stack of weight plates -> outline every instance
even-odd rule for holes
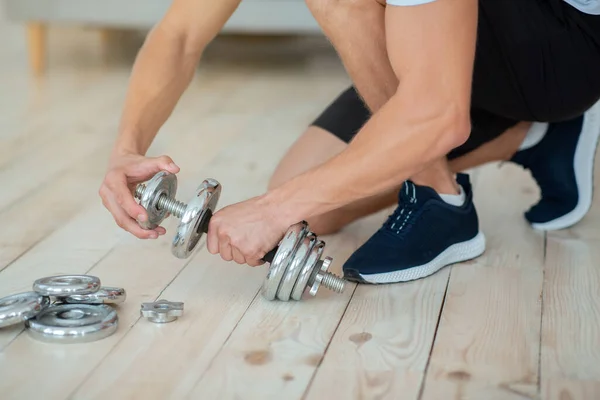
[[[0,328],[23,323],[32,338],[46,342],[59,343],[78,343],[94,341],[108,337],[116,331],[118,322],[117,311],[110,306],[124,302],[126,297],[125,290],[121,288],[107,287],[101,286],[100,279],[94,276],[82,275],[62,275],[39,279],[33,283],[33,291],[16,294],[0,299]]]

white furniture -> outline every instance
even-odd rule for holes
[[[7,17],[11,20],[26,23],[28,28],[30,58],[33,71],[39,73],[44,70],[46,25],[56,23],[64,24],[71,23],[94,25],[103,28],[148,28],[155,24],[165,13],[171,2],[170,0],[8,0],[0,0],[4,2]],[[302,0],[243,0],[234,14],[224,27],[223,32],[268,34],[273,33],[320,33],[319,26]]]

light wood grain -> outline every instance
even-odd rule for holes
[[[88,271],[103,258],[118,242],[124,235],[115,225],[108,213],[97,201],[93,206],[88,207],[63,226],[55,231],[31,250],[26,253],[7,268],[0,272],[0,293],[5,295],[27,291],[31,291],[33,282],[41,277],[63,274],[80,274]],[[18,329],[6,330],[0,330],[0,351],[17,336],[21,333],[24,325],[19,325]],[[105,282],[109,287],[111,282]]]
[[[544,317],[542,327],[542,362],[541,366],[542,392],[544,398],[592,399],[600,397],[600,271],[598,265],[600,250],[595,240],[586,240],[549,235],[546,262],[546,276],[543,301],[544,307]]]
[[[272,398],[296,399],[302,396],[315,370],[320,364],[331,336],[335,330],[353,292],[354,285],[349,283],[343,295],[335,294],[322,289],[315,298],[305,297],[306,301],[285,303],[267,301],[260,296],[256,298],[225,345],[211,364],[210,368],[197,382],[190,394],[190,398],[217,398],[222,399],[245,398],[253,399]],[[358,243],[349,233],[339,235],[328,242],[325,252],[337,261],[337,266],[346,259]],[[256,381],[264,382],[260,385],[254,385]],[[372,229],[371,224],[367,224],[366,229]]]
[[[213,398],[203,390],[198,394],[194,388],[232,332],[238,325],[256,296],[266,274],[266,266],[254,269],[225,262],[201,249],[194,259],[165,291],[161,297],[184,302],[186,307],[185,321],[162,328],[142,323],[137,324],[118,347],[113,350],[100,366],[76,391],[74,398],[120,397],[133,398],[142,394],[146,398],[180,398],[189,394],[193,398]],[[216,176],[223,184],[223,193],[219,208],[261,193],[266,186],[269,177],[279,158],[265,156],[263,145],[269,143],[268,151],[272,154],[282,154],[299,133],[294,128],[314,112],[314,102],[297,98],[292,101],[284,92],[279,92],[277,101],[284,110],[293,103],[296,113],[283,116],[272,116],[269,121],[249,115],[241,126],[241,133],[236,143],[220,153],[218,158],[203,169],[202,173]],[[269,307],[269,302],[256,300],[261,308]],[[261,140],[257,141],[254,132],[261,131]],[[228,169],[234,163],[246,168]],[[176,365],[179,367],[166,370],[163,365]],[[288,90],[294,90],[296,83],[287,84]],[[145,375],[139,376],[140,368],[144,369]],[[188,184],[184,192],[193,188]],[[282,307],[271,302],[271,307]],[[191,340],[179,340],[182,336]],[[160,334],[151,334],[159,329]],[[172,342],[168,347],[163,342]]]
[[[438,317],[448,279],[449,269],[444,269],[427,279],[401,284],[374,286],[360,285],[357,289],[308,392],[306,399],[336,398],[355,399],[416,399],[424,373],[436,327]]]
[[[0,17],[0,186],[0,217],[4,228],[0,233],[0,297],[29,289],[34,279],[56,273],[89,273],[99,276],[105,284],[126,287],[128,301],[119,307],[120,329],[108,339],[83,345],[49,345],[32,340],[20,325],[0,330],[0,398],[5,399],[187,398],[300,399],[529,399],[586,400],[600,397],[598,259],[600,201],[596,198],[588,216],[576,227],[549,235],[543,279],[544,235],[529,229],[521,215],[539,195],[527,174],[510,165],[485,167],[475,180],[477,208],[488,240],[487,252],[476,261],[449,267],[426,279],[406,284],[373,286],[351,284],[342,296],[324,292],[301,303],[270,303],[257,296],[267,266],[254,269],[224,262],[202,249],[190,260],[176,260],[170,253],[170,238],[178,221],[167,221],[168,236],[155,241],[139,241],[117,228],[97,195],[118,121],[136,48],[124,49],[105,64],[98,59],[98,34],[55,29],[48,44],[53,63],[43,76],[33,80],[27,68],[28,42],[21,25],[9,25]],[[324,42],[289,40],[240,42],[221,37],[207,50],[197,75],[149,151],[149,155],[169,154],[180,166],[178,197],[185,202],[202,178],[213,177],[223,184],[222,206],[261,192],[271,171],[287,147],[349,82],[336,55]],[[348,254],[377,228],[379,216],[356,223],[327,240],[326,254],[334,256],[337,273]],[[159,326],[138,318],[140,303],[160,298],[185,301],[185,316],[175,323]],[[438,323],[447,285],[444,308]]]
[[[9,248],[14,257],[7,257],[4,265],[0,265],[1,270],[20,254],[13,251],[18,248],[27,249],[33,246],[67,221],[88,205],[92,198],[91,193],[96,193],[103,173],[102,165],[105,162],[108,146],[87,157],[86,163],[65,174],[57,177],[29,195],[23,197],[22,200],[0,213],[0,217],[6,225],[12,228],[0,231],[0,249]],[[98,201],[97,194],[93,200]]]
[[[480,258],[453,268],[443,311],[428,370],[423,399],[437,399],[442,392],[451,398],[527,398],[537,395],[539,334],[541,312],[540,298],[543,278],[544,235],[534,231],[524,221],[522,214],[536,198],[528,176],[512,165],[505,165],[501,168],[493,164],[480,169],[475,186],[474,199],[480,217],[481,227],[487,238],[487,250]]]

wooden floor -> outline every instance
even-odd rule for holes
[[[97,194],[118,122],[134,50],[115,44],[110,57],[104,55],[95,31],[54,30],[51,34],[49,69],[46,78],[34,79],[28,75],[21,28],[0,24],[0,67],[0,219],[0,296],[30,290],[34,279],[55,274],[94,274],[105,284],[127,288],[127,302],[118,308],[119,328],[113,336],[97,342],[77,345],[51,345],[32,340],[20,326],[0,330],[0,398],[5,399],[342,399],[600,399],[600,198],[586,219],[572,230],[544,235],[527,227],[521,214],[537,199],[538,191],[527,173],[511,165],[489,165],[473,172],[476,202],[488,245],[486,253],[476,260],[446,268],[429,278],[405,284],[377,286],[350,285],[342,295],[326,293],[295,303],[267,302],[257,295],[267,267],[253,269],[222,261],[201,248],[191,260],[174,259],[169,248],[175,221],[166,224],[170,234],[157,241],[140,241],[118,230]],[[168,153],[181,167],[179,197],[186,199],[200,180],[211,176],[224,184],[220,207],[261,193],[278,160],[306,126],[349,82],[343,70],[325,41],[292,44],[280,39],[270,42],[219,40],[209,51],[197,77],[149,152],[153,155]],[[352,225],[337,235],[326,237],[326,254],[334,257],[334,270],[339,272],[344,260],[378,227],[386,212]],[[161,327],[139,318],[140,303],[159,299],[185,302],[185,316]]]

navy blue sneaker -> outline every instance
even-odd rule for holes
[[[485,248],[485,237],[479,230],[478,218],[472,199],[472,191],[468,175],[458,173],[457,180],[465,192],[465,200],[462,206],[454,206],[447,203],[430,187],[416,185],[411,181],[406,181],[399,192],[399,204],[380,229],[347,260],[343,267],[344,277],[349,280],[364,283],[392,283],[409,281],[425,277],[436,272],[445,266],[474,258],[482,254]]]
[[[541,230],[557,230],[567,228],[579,222],[591,207],[593,195],[593,178],[594,162],[600,131],[600,102],[598,102],[582,116],[568,121],[549,124],[546,133],[539,142],[532,147],[517,152],[511,160],[529,171],[538,184],[542,198],[525,213],[525,217],[533,228]]]

